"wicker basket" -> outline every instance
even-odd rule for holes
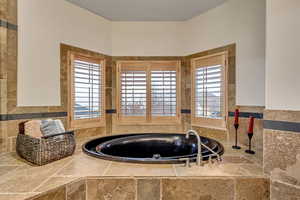
[[[74,153],[76,146],[75,138],[74,136],[74,132],[72,131],[67,132],[54,135],[48,137],[38,138],[34,138],[30,136],[24,134],[23,129],[20,129],[20,132],[17,137],[16,146],[16,150],[19,155],[26,160],[37,165],[44,165],[51,162],[58,160],[71,155]]]

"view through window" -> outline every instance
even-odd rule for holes
[[[227,85],[226,81],[227,73],[227,52],[222,52],[220,53],[206,56],[192,59],[191,63],[192,65],[192,102],[191,100],[192,107],[192,124],[196,126],[204,126],[218,128],[226,128],[226,97]]]
[[[195,87],[195,113],[196,117],[220,118],[222,117],[222,76],[221,65],[217,65],[215,66],[211,66],[199,68],[196,69],[195,82],[196,80]]]
[[[177,120],[179,116],[179,102],[180,98],[178,94],[180,88],[178,83],[180,79],[180,63],[177,61],[164,61],[150,62],[120,62],[118,66],[119,70],[119,85],[120,87],[119,92],[120,96],[118,100],[120,111],[119,118],[124,120],[128,119],[129,121],[160,122],[157,120]]]
[[[96,63],[91,63],[83,61],[76,59],[74,63],[74,105],[73,109],[74,109],[73,115],[75,120],[80,119],[96,118],[100,117],[101,113],[101,99],[102,101],[101,92],[101,68],[100,64]]]
[[[69,112],[70,122],[72,128],[92,127],[97,127],[104,124],[104,91],[104,66],[105,62],[101,59],[89,57],[74,53],[70,55],[71,62],[69,79],[70,81],[70,108]]]

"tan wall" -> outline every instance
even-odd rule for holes
[[[299,92],[300,88],[300,81],[299,76],[300,72],[299,63],[300,39],[299,37],[300,33],[300,22],[299,18],[300,8],[300,0],[289,0],[285,1],[279,0],[267,0],[266,29],[267,30],[266,45],[266,108],[273,110],[300,110],[300,96]]]
[[[115,56],[180,56],[184,55],[183,51],[182,38],[182,32],[185,31],[182,26],[185,22],[112,22],[112,55]]]
[[[19,106],[51,106],[60,105],[60,84],[59,80],[60,68],[60,54],[59,47],[60,43],[64,43],[102,53],[111,55],[111,23],[110,21],[66,1],[58,0],[31,0],[30,2],[22,0],[18,2],[18,66],[18,97],[17,101]]]
[[[237,95],[236,99],[238,105],[264,106],[265,102],[264,98],[265,94],[265,90],[264,86],[265,82],[265,11],[266,6],[265,0],[227,0],[221,5],[185,22],[183,26],[185,31],[183,39],[184,55],[200,52],[234,43],[237,45],[236,54],[236,61],[237,65],[236,69],[237,79],[237,87],[236,85]]]

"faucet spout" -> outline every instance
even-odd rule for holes
[[[202,144],[201,139],[198,133],[194,130],[188,130],[186,133],[186,139],[190,139],[189,138],[190,135],[194,135],[197,139],[197,149],[198,147],[197,151],[198,149],[197,156],[197,165],[200,166],[202,161],[202,147],[201,149]]]

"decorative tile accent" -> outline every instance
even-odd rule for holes
[[[15,114],[4,114],[0,115],[0,121],[18,120],[23,119],[28,119],[45,118],[50,118],[65,117],[67,116],[67,112],[49,112],[45,113],[33,113]]]
[[[181,109],[181,113],[184,114],[191,114],[191,110],[189,109]]]
[[[14,24],[12,24],[8,22],[4,21],[0,19],[0,26],[3,27],[8,28],[6,29],[17,30],[18,28],[18,26]]]
[[[137,182],[137,199],[140,200],[160,200],[160,193],[161,193],[160,189],[161,181],[158,179],[138,179]]]
[[[276,181],[272,181],[271,184],[271,200],[300,200],[300,187],[295,187],[292,185],[286,184],[279,182]]]
[[[237,178],[236,183],[236,200],[269,200],[270,198],[270,192],[269,187],[270,189],[270,183],[268,179],[262,178]]]
[[[108,114],[111,114],[116,113],[116,109],[110,109],[106,110],[107,115]]]
[[[86,184],[85,180],[81,180],[73,183],[68,184],[66,187],[67,196],[66,200],[86,200]]]
[[[287,131],[300,133],[300,123],[294,122],[280,121],[268,120],[264,120],[264,129],[278,130],[281,131]]]
[[[259,113],[245,112],[239,112],[239,116],[243,118],[248,118],[252,116],[253,117],[259,119],[263,119],[263,113]],[[228,112],[229,117],[234,117],[234,112]]]
[[[211,178],[207,178],[195,179],[189,178],[191,179],[162,179],[162,200],[183,200],[196,199],[211,200],[215,199],[220,200],[230,200],[234,199],[234,179]]]
[[[87,199],[90,200],[105,200],[109,199],[116,200],[135,200],[136,198],[136,180],[132,179],[121,179],[115,178],[117,179],[88,179],[87,182]]]

